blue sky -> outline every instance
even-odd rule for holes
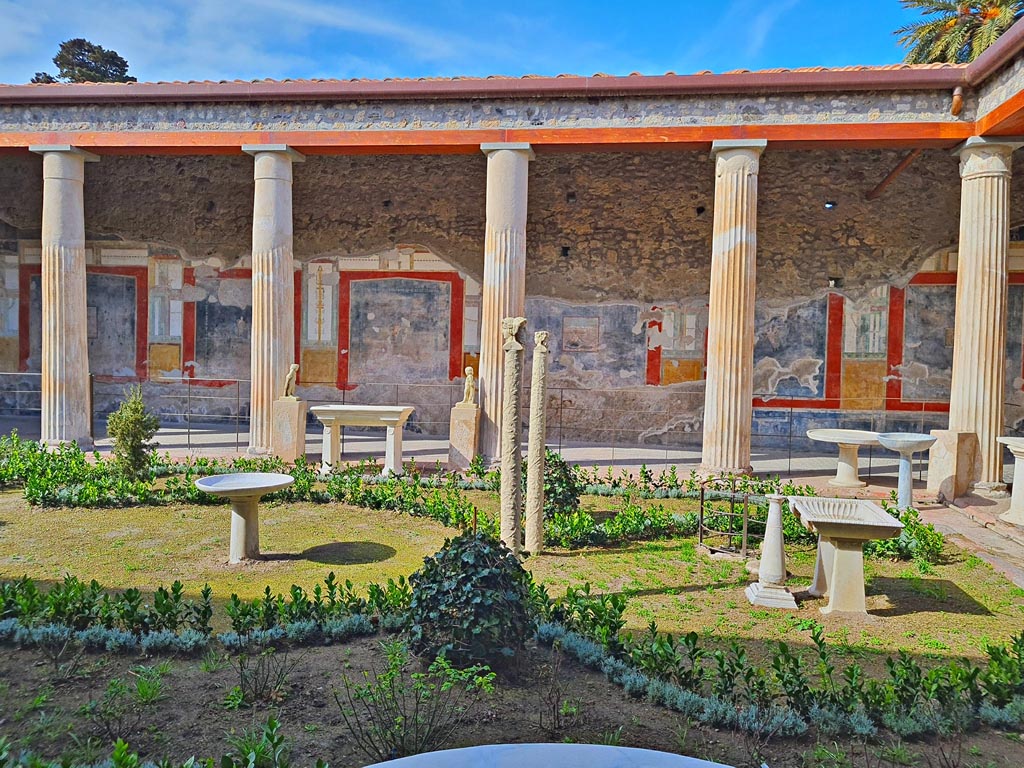
[[[374,2],[370,0],[161,0],[155,3],[124,0],[0,0],[0,82],[24,83],[38,70],[56,71],[51,60],[61,40],[81,36],[123,55],[138,80],[338,77],[406,77],[504,74],[683,73],[783,67],[897,63],[903,56],[892,30],[921,16],[892,0],[745,0],[650,2],[523,0],[484,3],[459,0]]]

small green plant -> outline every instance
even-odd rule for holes
[[[415,653],[432,657],[443,654],[455,664],[508,659],[523,647],[535,626],[529,613],[531,579],[514,554],[501,542],[485,534],[468,532],[447,541],[440,551],[424,560],[424,566],[410,577],[412,592],[406,623],[412,649]]]
[[[126,478],[139,479],[147,474],[151,457],[156,447],[152,440],[160,426],[159,419],[147,410],[143,399],[141,386],[135,383],[125,391],[126,400],[108,418],[107,431],[114,441],[113,453],[115,466]]]
[[[260,703],[280,702],[286,697],[288,690],[288,678],[298,662],[298,659],[290,659],[287,648],[279,650],[272,647],[266,647],[253,654],[241,653],[232,663],[239,676],[239,684],[234,687],[241,691],[242,702],[249,705]],[[229,692],[226,701],[234,696]]]
[[[222,702],[222,706],[226,709],[234,711],[240,709],[245,703],[245,697],[241,687],[237,685],[229,689]]]
[[[289,768],[289,750],[285,737],[280,731],[280,721],[271,716],[262,728],[244,731],[241,735],[229,735],[228,740],[230,751],[221,759],[220,768]],[[319,759],[316,768],[328,768]]]
[[[334,696],[345,723],[358,749],[374,761],[382,761],[439,749],[449,743],[461,721],[472,716],[474,709],[485,695],[493,692],[494,673],[484,666],[475,665],[461,670],[454,667],[442,656],[438,656],[425,672],[412,672],[409,650],[400,640],[381,643],[386,659],[385,668],[363,673],[363,682],[357,683],[343,676],[343,696],[336,690]]]

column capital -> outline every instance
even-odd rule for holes
[[[286,155],[293,163],[298,162],[300,163],[305,161],[305,156],[288,145],[284,144],[254,144],[252,145],[242,145],[241,150],[245,153],[254,156],[265,153],[280,153]]]
[[[767,145],[767,139],[724,139],[712,141],[711,158],[715,159],[720,153],[733,150],[744,150],[753,152],[759,156],[765,149]]]
[[[1008,137],[992,138],[973,136],[953,151],[960,159],[960,176],[964,179],[992,176],[1009,176],[1011,172],[1012,158],[1013,152],[1024,145],[1024,137]]]
[[[529,160],[535,159],[535,154],[529,142],[495,142],[493,143],[482,143],[480,146],[481,151],[488,156],[493,152],[501,150],[507,150],[525,153]]]
[[[52,153],[66,153],[80,157],[86,162],[96,162],[100,160],[100,156],[72,145],[65,144],[63,145],[33,145],[29,146],[29,151],[33,153],[44,155]]]

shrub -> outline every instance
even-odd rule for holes
[[[891,514],[899,519],[904,526],[899,536],[893,538],[866,542],[864,549],[866,555],[895,560],[911,560],[933,564],[940,561],[944,544],[944,537],[932,524],[922,522],[917,509],[909,508],[897,511],[883,501],[883,507]]]
[[[412,592],[406,624],[413,652],[433,657],[441,653],[458,664],[479,660],[490,661],[513,656],[535,629],[528,610],[531,579],[514,554],[500,542],[484,534],[467,532],[454,539],[448,540],[439,552],[424,560],[424,566],[410,577]]]
[[[151,455],[157,444],[151,442],[160,426],[159,419],[147,410],[143,400],[141,386],[135,384],[126,390],[126,399],[108,418],[107,432],[114,440],[113,454],[115,466],[125,476],[131,478],[139,478],[147,473]]]
[[[556,515],[573,513],[579,508],[580,496],[584,487],[577,468],[572,466],[557,452],[546,449],[543,480],[544,502],[544,518],[549,521]],[[527,473],[524,461],[522,476],[525,489]]]
[[[440,749],[451,740],[460,722],[473,716],[472,710],[486,694],[493,692],[494,673],[484,666],[474,666],[461,670],[454,668],[444,656],[437,657],[425,673],[412,673],[408,649],[399,641],[380,644],[386,656],[386,668],[364,674],[364,683],[357,684],[344,676],[344,700],[335,692],[335,699],[356,746],[373,761],[383,761]]]

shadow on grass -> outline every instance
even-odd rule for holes
[[[333,542],[308,548],[300,553],[275,553],[265,554],[266,560],[305,560],[330,565],[354,565],[381,562],[396,556],[397,550],[391,546],[375,542],[363,541]]]
[[[871,614],[883,617],[905,616],[921,612],[940,612],[948,614],[961,614],[987,616],[993,615],[991,611],[972,597],[953,582],[946,579],[910,577],[891,577],[875,576],[869,581],[868,594],[885,594],[891,603],[889,607],[870,610]]]

